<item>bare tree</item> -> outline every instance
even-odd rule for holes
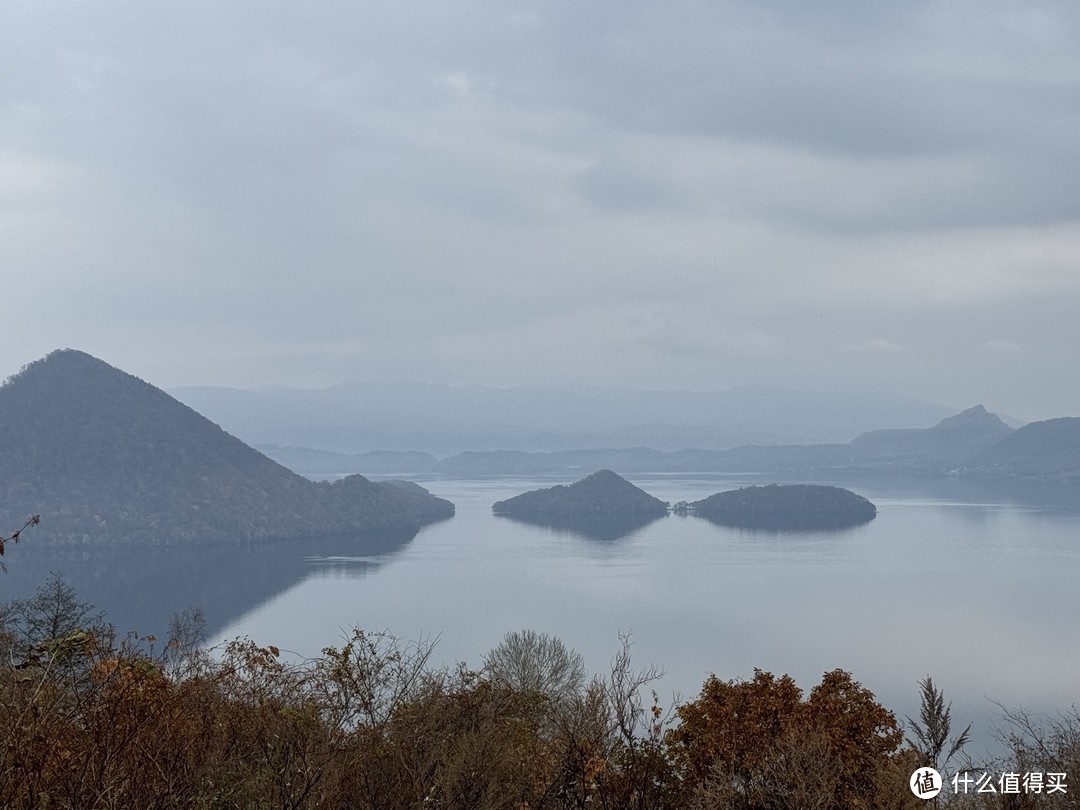
[[[586,673],[583,657],[555,636],[533,630],[508,632],[500,644],[487,653],[484,659],[486,673],[497,683],[515,691],[540,693],[557,702],[580,692],[584,684]]]
[[[313,662],[311,669],[314,677],[308,686],[320,693],[320,701],[324,707],[324,720],[332,727],[345,732],[362,727],[372,729],[385,727],[397,711],[413,697],[420,686],[438,639],[422,637],[415,641],[403,641],[387,631],[370,632],[354,627],[340,648],[330,647],[324,649],[321,656]]]
[[[38,589],[33,598],[12,600],[6,607],[3,618],[5,640],[9,646],[5,653],[9,660],[27,662],[39,659],[43,655],[50,652],[49,647],[81,633],[84,638],[87,633],[101,639],[111,636],[112,628],[106,623],[103,612],[95,613],[92,605],[80,600],[76,592],[61,576],[54,573]]]
[[[206,653],[201,649],[206,640],[206,617],[201,607],[195,607],[172,613],[169,618],[168,642],[162,656],[162,663],[168,673],[175,679],[188,675],[192,675],[205,665]]]
[[[1075,706],[1052,715],[1034,714],[1022,708],[1011,710],[995,702],[1001,712],[1002,726],[996,730],[997,737],[1011,752],[1001,767],[1003,771],[1007,770],[1022,773],[1042,772],[1048,780],[1059,776],[1064,781],[1080,771],[1080,710]],[[1072,795],[1071,779],[1067,791],[1046,792],[1039,797],[1039,809],[1054,810],[1060,807],[1075,807],[1075,799]]]

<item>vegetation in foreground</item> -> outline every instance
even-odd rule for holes
[[[792,679],[757,670],[749,681],[707,679],[698,698],[671,709],[642,698],[661,673],[632,667],[630,641],[624,638],[608,672],[588,678],[581,657],[553,637],[529,631],[508,634],[477,670],[431,666],[432,641],[404,642],[388,634],[354,630],[341,644],[310,660],[291,660],[274,647],[239,639],[218,650],[201,650],[201,620],[196,612],[175,616],[169,638],[115,639],[111,628],[56,577],[31,598],[0,606],[0,806],[14,808],[590,808],[900,808],[925,806],[907,787],[914,768],[943,764],[962,749],[967,732],[952,736],[948,706],[929,678],[921,684],[924,710],[907,743],[897,718],[843,670],[833,670],[805,695]],[[997,764],[998,770],[1080,772],[1080,719],[1073,715],[1046,729],[1021,714],[1012,714],[1011,761]],[[1069,807],[1069,794],[942,797],[939,807]]]

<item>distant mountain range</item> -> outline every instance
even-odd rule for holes
[[[716,450],[751,444],[846,442],[863,432],[878,428],[906,428],[931,424],[951,414],[951,408],[896,396],[802,391],[755,385],[720,391],[657,391],[631,388],[528,386],[508,388],[402,383],[344,385],[320,390],[271,389],[253,391],[204,387],[173,389],[170,393],[253,446],[299,447],[349,455],[374,451],[421,451],[441,458],[466,451],[517,450],[537,452],[565,449],[626,449],[645,446],[665,452],[690,447]]]
[[[0,526],[17,526],[30,514],[41,514],[41,524],[33,530],[34,541],[138,543],[143,544],[249,541],[379,532],[415,532],[421,525],[453,515],[453,506],[419,488],[375,483],[357,474],[334,483],[316,483],[297,474],[250,447],[162,391],[85,353],[63,349],[29,365],[0,388]]]
[[[818,476],[883,474],[1080,481],[1080,418],[1063,418],[1031,423],[1016,430],[981,406],[975,406],[926,428],[871,430],[846,443],[791,445],[746,445],[725,450],[685,449],[667,452],[645,447],[571,450],[547,452],[506,451],[464,452],[440,460],[431,454],[385,452],[347,455],[299,448],[265,447],[267,454],[303,473],[329,475],[360,471],[371,474],[434,473],[463,477],[491,475],[577,475],[590,469],[611,468],[624,474],[678,472],[755,473],[791,476]]]
[[[897,397],[797,391],[765,386],[746,386],[725,391],[651,391],[638,389],[523,387],[505,389],[411,383],[370,384],[315,390],[279,389],[256,391],[216,388],[177,388],[176,394],[290,469],[310,476],[440,474],[464,477],[490,475],[576,475],[605,467],[624,473],[667,472],[720,472],[810,476],[867,473],[1080,480],[1080,457],[1070,417],[1023,426],[976,406],[958,414],[938,405]],[[1011,435],[1010,444],[992,449]]]

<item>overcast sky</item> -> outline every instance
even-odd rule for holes
[[[192,384],[314,386],[386,378],[497,384],[578,382],[709,389],[756,382],[824,390],[887,390],[963,407],[977,402],[1024,419],[1080,414],[1080,9],[1074,2],[773,2],[669,1],[224,2],[0,1],[0,378],[59,346],[83,349],[163,387]]]

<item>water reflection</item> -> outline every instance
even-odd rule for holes
[[[836,666],[850,670],[899,716],[918,714],[916,682],[930,672],[954,700],[954,717],[976,722],[977,750],[991,744],[989,697],[1010,705],[1050,711],[1076,702],[1076,673],[1080,671],[1080,632],[1075,621],[1080,602],[1075,584],[1080,576],[1080,488],[1022,482],[866,478],[824,481],[849,488],[879,504],[878,518],[859,528],[801,533],[730,528],[688,516],[594,524],[519,521],[491,514],[491,503],[547,482],[524,479],[439,480],[439,488],[459,506],[457,516],[412,536],[185,549],[48,548],[35,545],[32,532],[8,551],[9,574],[0,576],[0,597],[30,595],[52,570],[63,570],[82,598],[105,610],[120,629],[161,634],[168,613],[201,604],[211,621],[210,638],[241,633],[307,654],[340,642],[339,627],[354,623],[414,637],[417,632],[443,633],[439,663],[475,662],[510,629],[532,627],[556,634],[586,655],[591,672],[604,671],[619,630],[633,629],[639,660],[668,670],[662,689],[694,695],[709,671],[725,677],[750,677],[755,667],[792,674],[800,684],[811,685]],[[754,480],[666,475],[637,478],[634,483],[670,502],[696,500],[725,487],[744,486]]]
[[[169,614],[201,606],[207,619],[208,637],[310,576],[313,568],[346,572],[350,577],[375,573],[414,539],[416,532],[397,532],[258,543],[145,547],[115,546],[77,547],[34,545],[29,534],[9,560],[9,572],[2,581],[6,599],[30,596],[52,573],[61,574],[81,598],[103,611],[122,636],[130,631],[164,637]]]
[[[842,515],[797,515],[777,513],[766,513],[749,516],[733,516],[695,513],[693,516],[707,521],[718,526],[741,529],[756,534],[775,536],[791,534],[798,535],[832,535],[853,529],[870,522],[875,516],[857,517]]]
[[[542,516],[516,515],[494,515],[498,520],[508,520],[528,525],[542,527],[577,536],[587,540],[607,543],[621,540],[666,516],[653,514],[617,514],[564,517]]]
[[[892,478],[884,476],[843,479],[837,483],[842,486],[859,487],[857,491],[874,501],[880,495],[893,499],[932,501],[941,505],[997,505],[1080,517],[1080,484],[1003,479],[917,478]]]

